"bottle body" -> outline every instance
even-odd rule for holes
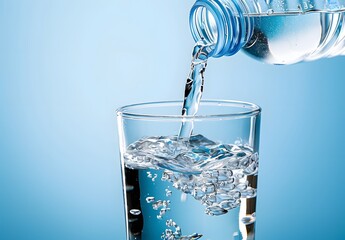
[[[309,61],[329,57],[344,55],[345,51],[345,18],[343,13],[310,13],[303,15],[288,15],[268,16],[256,17],[254,21],[254,31],[250,40],[243,48],[244,51],[258,60],[274,64],[291,64],[303,61]]]
[[[321,5],[313,3],[305,4],[301,4],[294,8],[277,9],[273,10],[269,4],[263,3],[258,7],[258,1],[245,2],[242,0],[198,0],[199,4],[191,12],[191,30],[195,40],[201,40],[215,43],[215,51],[211,53],[213,57],[218,57],[235,54],[239,49],[243,49],[249,55],[261,61],[273,64],[291,64],[303,61],[308,61],[328,57],[343,55],[345,54],[345,14],[339,4],[335,8],[335,3],[324,4],[324,9],[314,8]],[[313,6],[313,9],[300,7],[303,6]],[[208,2],[205,4],[200,4],[200,2]],[[206,13],[201,14],[202,10]]]

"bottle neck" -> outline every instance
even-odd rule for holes
[[[233,55],[236,53],[248,42],[252,35],[253,31],[253,19],[247,16],[247,6],[240,0],[197,0],[191,9],[190,14],[190,27],[193,38],[197,42],[202,41],[207,44],[214,44],[213,50],[210,52],[209,56],[215,57],[228,56]]]

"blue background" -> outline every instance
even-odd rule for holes
[[[190,54],[193,43],[188,26],[188,14],[193,0],[175,1],[160,0],[138,1],[100,0],[96,1],[68,0],[51,1],[37,0],[26,1],[0,0],[0,239],[113,239],[124,240],[124,229],[115,109],[125,104],[147,101],[181,99],[190,63]],[[257,232],[257,240],[324,239],[344,239],[345,234],[344,209],[344,148],[345,57],[340,57],[287,66],[270,66],[254,60],[239,52],[236,56],[210,60],[206,74],[204,98],[233,99],[255,102],[263,108],[261,139],[261,153]]]

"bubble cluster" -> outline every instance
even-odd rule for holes
[[[171,219],[170,219],[166,221],[166,226],[168,227],[161,235],[161,239],[168,240],[194,240],[198,239],[202,237],[202,235],[197,233],[194,233],[190,235],[183,236],[182,233],[181,228]],[[158,200],[156,201],[154,197],[150,196],[146,198],[146,202],[151,205],[153,210],[159,211],[159,215],[158,213],[157,217],[158,220],[162,220],[166,213],[170,210],[169,206],[171,202],[169,201],[171,200]],[[138,215],[141,214],[141,210],[133,209],[129,212],[134,215]],[[165,190],[167,197],[171,195],[172,191],[168,190],[170,189],[165,189]],[[148,178],[150,178],[149,175]]]
[[[182,192],[181,200],[186,199],[188,193],[205,206],[205,213],[209,215],[221,215],[226,213],[230,210],[239,206],[241,202],[241,198],[251,198],[256,197],[256,189],[248,183],[247,177],[251,175],[257,175],[258,170],[259,158],[258,154],[253,152],[251,148],[242,144],[242,141],[236,141],[235,144],[220,144],[212,141],[201,135],[194,135],[187,139],[181,139],[175,136],[165,137],[149,137],[143,138],[128,146],[127,150],[124,154],[125,165],[130,168],[138,168],[165,169],[160,180],[171,182],[172,186]],[[161,200],[155,201],[151,199],[145,201],[152,202],[152,207],[156,210],[161,209],[157,218],[161,220],[168,210],[169,200]],[[158,175],[148,171],[146,176],[154,182]],[[166,196],[171,196],[171,191],[166,188]]]
[[[256,197],[256,188],[250,185],[247,176],[257,175],[259,158],[257,153],[254,153],[252,149],[238,141],[233,144],[218,144],[208,139],[201,135],[194,135],[187,139],[180,139],[174,136],[166,137],[149,137],[141,139],[129,145],[124,157],[126,167],[144,169],[142,168],[161,169],[165,169],[160,179],[171,183],[173,187],[181,191],[186,199],[188,193],[205,206],[205,213],[209,215],[221,215],[226,213],[230,210],[239,206],[241,202],[241,198],[251,198]],[[169,209],[170,200],[161,200],[155,201],[150,198],[145,201],[152,203],[153,209],[160,211],[156,218],[161,219]],[[157,175],[147,171],[147,177],[155,181]],[[171,196],[171,191],[166,188],[166,196]],[[170,235],[165,232],[165,236]]]
[[[146,200],[147,203],[151,203],[152,205],[153,210],[155,210],[159,211],[159,214],[157,215],[157,219],[163,219],[164,215],[169,211],[170,211],[169,204],[170,206],[170,200],[159,200],[155,201],[154,197],[150,197],[146,198]]]
[[[204,171],[199,175],[188,175],[181,173],[177,173],[166,169],[163,174],[163,179],[172,183],[174,187],[186,194],[190,194],[197,200],[206,206],[205,213],[209,215],[221,215],[226,213],[231,209],[236,208],[240,203],[242,198],[252,198],[256,196],[256,189],[250,186],[246,178],[247,176],[242,169],[232,170],[224,168],[219,170]]]
[[[161,239],[168,240],[195,240],[200,238],[203,236],[202,234],[194,233],[190,235],[183,236],[182,233],[181,228],[171,219],[170,219],[166,221],[166,225],[168,228],[162,233],[161,238]]]

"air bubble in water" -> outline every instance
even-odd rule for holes
[[[242,223],[244,223],[246,225],[254,223],[256,219],[256,214],[254,213],[250,215],[247,215],[241,219]]]
[[[234,176],[238,179],[242,179],[244,176],[244,174],[243,173],[239,173]]]
[[[169,209],[171,208],[162,208],[160,211],[160,215],[165,215],[167,211],[171,210]]]
[[[171,219],[170,219],[166,221],[166,226],[171,227],[176,225],[176,223]]]
[[[196,240],[202,237],[203,235],[202,234],[194,233],[190,235],[189,235],[184,238],[183,237],[179,239],[182,240]]]
[[[220,207],[226,210],[229,210],[237,206],[235,202],[231,200],[226,200],[228,201],[224,201],[220,203]]]
[[[185,202],[187,199],[187,194],[183,192],[182,194],[181,192],[181,199],[180,197],[181,202]]]
[[[155,181],[156,177],[157,179],[157,174],[154,174],[152,177],[152,181]]]
[[[241,196],[241,197],[246,198],[251,198],[256,197],[256,189],[252,188],[248,188],[244,191],[242,191]]]
[[[240,237],[238,232],[237,231],[233,233],[233,240],[240,240]]]
[[[195,188],[194,189],[192,193],[192,195],[195,199],[199,200],[206,194],[200,189],[202,188],[197,187]]]
[[[153,203],[152,204],[152,208],[155,210],[159,210],[157,209],[163,206],[163,201],[161,200],[159,200],[157,201]]]
[[[165,189],[166,195],[168,197],[172,195],[172,191],[168,190],[170,189]]]
[[[170,204],[170,200],[164,200],[162,203],[163,207],[168,207]]]
[[[218,206],[213,206],[215,207],[207,207],[205,211],[205,213],[212,216],[215,215],[221,215],[227,213],[227,210],[224,209]]]
[[[235,199],[239,199],[241,197],[241,193],[238,191],[236,191],[232,193],[232,195],[234,198]]]
[[[170,229],[166,229],[165,232],[166,235],[169,236],[173,234],[172,230]]]
[[[153,197],[147,197],[146,200],[147,203],[151,203],[155,201],[155,198]]]
[[[181,236],[181,228],[177,225],[176,224],[175,229],[174,235]]]
[[[131,209],[130,212],[132,215],[140,215],[141,213],[141,211],[137,209]]]
[[[237,185],[236,188],[242,191],[246,189],[247,189],[247,184],[241,183]]]
[[[210,183],[207,183],[201,187],[201,189],[203,192],[208,194],[213,192],[215,191],[215,187],[214,184]]]
[[[162,181],[166,181],[170,180],[170,175],[171,175],[168,171],[164,171],[161,179]]]

